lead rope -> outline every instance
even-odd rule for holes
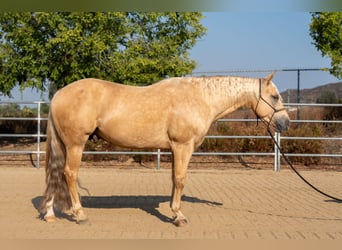
[[[279,151],[287,163],[290,167],[301,180],[302,180],[309,186],[317,192],[321,194],[338,202],[342,202],[342,199],[335,197],[324,192],[319,189],[312,184],[301,175],[296,169],[293,165],[289,158],[284,154],[279,145],[275,139],[269,127],[270,126],[267,126],[267,130],[270,136],[277,147]]]
[[[335,197],[324,192],[319,189],[312,184],[301,175],[296,169],[293,165],[289,158],[285,155],[281,149],[279,144],[278,143],[275,139],[270,128],[270,123],[275,113],[284,110],[285,108],[277,110],[269,103],[262,97],[261,90],[261,79],[259,79],[259,98],[257,102],[256,107],[254,111],[257,117],[257,127],[259,119],[264,123],[267,128],[267,131],[284,159],[297,176],[309,186],[317,192],[329,198],[338,202],[342,202],[342,199]],[[257,115],[256,110],[261,99],[264,102],[274,110],[274,112],[269,122],[264,121],[264,119],[263,119]]]

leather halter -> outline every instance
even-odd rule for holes
[[[259,116],[256,111],[257,111],[258,106],[260,102],[261,101],[262,101],[268,105],[272,110],[273,108],[273,113],[271,117],[267,123],[267,127],[269,127],[272,120],[274,116],[277,112],[280,112],[287,109],[285,108],[277,109],[272,106],[267,100],[263,98],[261,91],[262,83],[261,79],[259,79],[259,96],[255,109],[253,110],[257,118],[257,126],[258,124],[259,119],[264,122],[266,123],[266,122],[263,118],[267,116],[268,115],[266,115],[262,117]]]

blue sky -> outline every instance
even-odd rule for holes
[[[210,13],[204,13],[205,17],[202,22],[204,26],[208,27],[207,35],[198,42],[192,53],[192,57],[200,62],[197,70],[201,71],[206,70],[249,69],[254,69],[290,67],[294,68],[301,67],[316,67],[322,64],[326,65],[327,61],[322,59],[319,53],[311,43],[312,41],[309,35],[309,25],[311,17],[309,13],[301,12],[234,12]]]
[[[330,59],[322,57],[320,52],[312,44],[312,40],[309,34],[309,25],[311,18],[310,12],[286,12],[236,11],[234,12],[207,12],[203,13],[205,17],[202,21],[203,25],[208,28],[206,35],[200,39],[190,53],[191,58],[197,61],[198,67],[193,71],[198,72],[216,72],[236,70],[264,70],[298,68],[322,68],[330,66]],[[301,89],[310,88],[339,80],[327,73],[317,72],[303,72],[301,75]],[[274,80],[280,91],[297,87],[297,76],[296,72],[277,72]],[[12,93],[16,100],[41,100],[41,94],[34,90],[29,89],[21,93],[17,90],[13,91]],[[267,72],[249,74],[256,77],[262,77],[269,73]],[[248,73],[236,73],[239,75],[248,75]],[[1,97],[2,100],[6,99]]]
[[[309,26],[311,19],[310,13],[306,12],[254,12],[243,11],[239,12],[212,12],[204,13],[205,17],[202,22],[208,29],[207,33],[196,45],[191,52],[191,58],[198,62],[198,66],[194,72],[202,72],[238,70],[262,70],[308,68],[326,68],[330,67],[330,59],[322,57],[320,52],[316,50],[309,33]],[[301,88],[310,88],[330,82],[336,82],[339,80],[327,73],[309,72],[303,72],[301,75]],[[291,88],[297,88],[297,72],[280,72],[276,74],[275,81],[281,91]],[[269,72],[255,73],[254,76],[261,77]],[[247,73],[237,73],[244,76]]]

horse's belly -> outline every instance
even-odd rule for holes
[[[105,128],[99,128],[98,131],[99,136],[111,143],[122,147],[131,148],[161,148],[165,149],[170,148],[170,143],[166,132],[165,132],[160,128],[152,127],[154,128],[148,127],[142,128],[133,124],[119,124],[121,125],[112,126]]]

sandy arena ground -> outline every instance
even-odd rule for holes
[[[0,238],[5,239],[85,239],[191,239],[195,238],[214,239],[342,239],[342,205],[313,191],[289,170],[282,170],[279,174],[269,170],[228,169],[224,170],[214,169],[190,169],[185,187],[182,208],[190,223],[187,227],[177,228],[169,221],[172,216],[169,206],[171,188],[170,169],[153,170],[149,169],[80,168],[80,177],[83,185],[89,189],[91,196],[81,189],[82,201],[90,221],[84,225],[79,225],[66,216],[62,216],[54,223],[47,223],[39,218],[38,207],[44,187],[44,168],[38,169],[28,167],[0,167]],[[306,177],[321,189],[338,197],[342,197],[342,172],[332,171],[316,171],[301,171]]]

